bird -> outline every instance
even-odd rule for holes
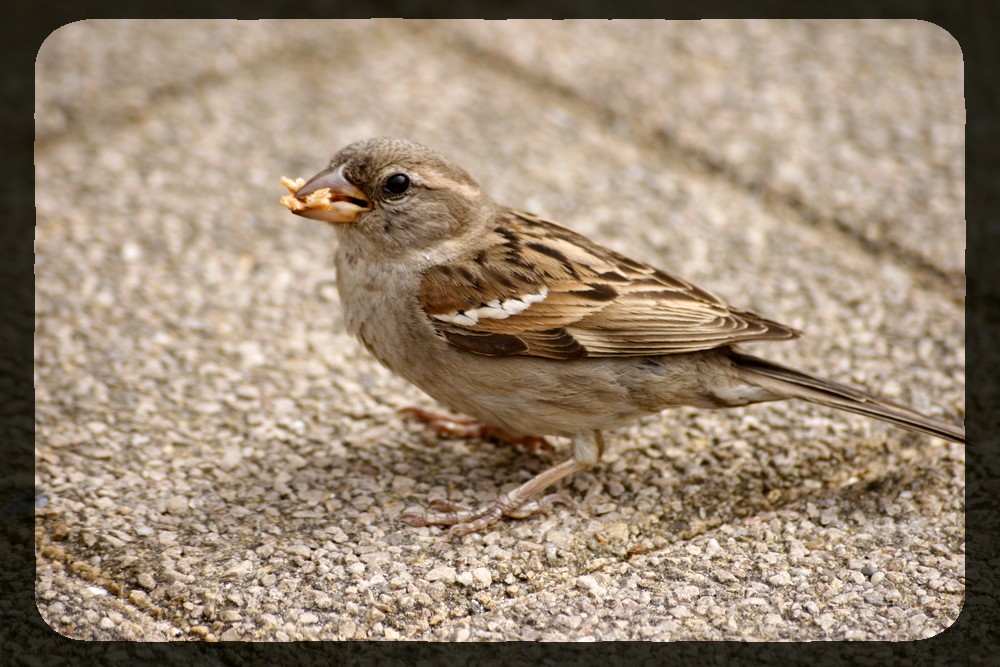
[[[598,463],[605,448],[604,434],[671,407],[728,408],[787,399],[799,399],[889,422],[901,428],[964,444],[965,430],[869,392],[740,351],[742,342],[793,340],[803,332],[747,310],[732,307],[716,295],[681,278],[614,251],[548,219],[496,203],[463,168],[429,147],[405,139],[379,137],[352,142],[334,155],[325,169],[309,179],[280,179],[290,192],[279,201],[295,215],[333,225],[337,238],[334,260],[345,326],[380,363],[462,417],[453,419],[432,411],[410,411],[446,432],[496,436],[507,441],[534,445],[547,435],[571,440],[570,456],[481,507],[465,507],[438,500],[398,518],[413,526],[444,525],[452,537],[483,531],[505,517],[522,518],[547,510],[564,495],[542,493],[551,486]]]

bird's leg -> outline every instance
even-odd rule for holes
[[[409,407],[398,411],[403,415],[424,422],[428,428],[440,435],[469,439],[489,439],[522,447],[534,453],[541,449],[551,453],[554,448],[542,437],[517,435],[495,426],[483,423],[473,418],[456,416],[415,407]]]
[[[533,514],[547,511],[554,502],[567,500],[560,494],[551,494],[536,498],[547,487],[578,472],[588,469],[598,462],[603,452],[603,439],[598,431],[573,436],[573,453],[571,458],[542,472],[518,487],[501,495],[494,502],[476,509],[467,509],[442,501],[432,501],[424,513],[409,513],[400,515],[399,519],[413,526],[440,525],[450,525],[449,536],[460,536],[481,530],[494,523],[504,516],[515,518],[524,518]]]

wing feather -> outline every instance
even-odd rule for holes
[[[442,265],[429,269],[423,276],[419,294],[420,304],[432,323],[451,344],[471,352],[493,356],[523,355],[557,359],[670,354],[715,348],[753,340],[797,338],[800,332],[747,311],[731,309],[718,297],[686,281],[602,247],[584,237],[544,219],[518,211],[509,211],[482,240],[483,244],[460,265]]]

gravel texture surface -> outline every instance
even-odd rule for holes
[[[380,639],[465,640],[908,640],[935,636],[956,620],[964,600],[964,448],[806,404],[783,403],[722,412],[672,410],[613,434],[604,463],[565,485],[574,505],[450,542],[439,529],[402,526],[394,517],[436,498],[474,505],[550,466],[551,454],[431,435],[396,414],[402,406],[434,406],[420,391],[387,373],[344,332],[336,296],[332,229],[290,216],[278,203],[281,176],[311,176],[337,148],[364,136],[395,135],[421,141],[456,159],[498,201],[543,214],[624,252],[690,279],[736,304],[808,332],[800,342],[747,345],[749,351],[861,385],[950,421],[964,418],[964,110],[961,50],[944,30],[923,22],[174,22],[86,21],[58,29],[43,45],[37,63],[36,397],[37,601],[44,620],[60,634],[82,639],[216,640]]]

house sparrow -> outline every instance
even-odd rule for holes
[[[377,138],[352,143],[333,156],[328,168],[306,182],[282,179],[291,192],[281,200],[296,215],[333,224],[339,239],[336,252],[337,282],[347,327],[381,363],[445,405],[487,424],[485,433],[519,436],[564,436],[572,440],[572,456],[481,508],[464,509],[439,501],[424,512],[400,517],[412,525],[449,525],[452,536],[481,530],[505,516],[522,517],[545,508],[559,496],[540,496],[547,486],[598,463],[604,447],[602,433],[670,407],[685,405],[713,409],[795,398],[884,420],[904,428],[964,444],[965,430],[868,393],[738,351],[736,345],[745,341],[794,339],[801,332],[748,311],[732,308],[716,296],[684,280],[617,253],[548,220],[494,203],[465,171],[428,147],[399,139]]]

